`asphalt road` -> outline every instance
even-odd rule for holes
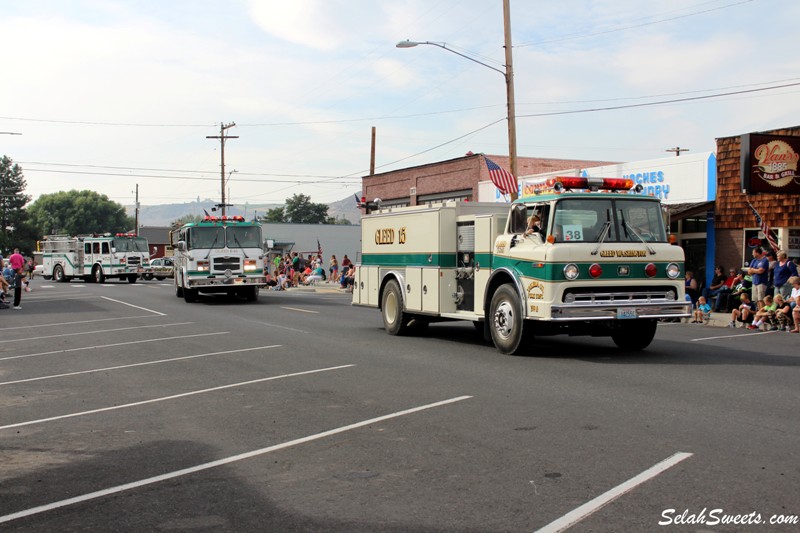
[[[0,310],[0,531],[50,532],[55,531],[556,531],[571,524],[568,531],[797,531],[800,525],[771,525],[768,521],[800,515],[800,336],[681,324],[661,324],[655,342],[643,353],[620,353],[609,339],[554,337],[538,340],[529,357],[504,357],[483,342],[470,323],[433,324],[423,337],[393,337],[383,333],[379,311],[349,306],[349,296],[334,290],[263,292],[257,304],[204,297],[187,305],[167,282],[52,283],[38,280],[22,301],[23,311]]]

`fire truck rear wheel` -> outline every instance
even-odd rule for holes
[[[53,274],[53,279],[57,282],[66,282],[66,277],[65,277],[63,269],[61,265],[57,265],[54,267]]]
[[[134,284],[132,283],[136,283],[138,276],[136,275],[129,275],[127,279],[129,283]]]
[[[184,300],[188,303],[192,303],[196,301],[198,296],[198,289],[193,289],[183,288],[183,294]]]
[[[249,287],[245,292],[245,296],[247,301],[249,301],[253,302],[258,300],[259,292],[259,287]]]
[[[183,297],[183,289],[178,283],[176,279],[175,288],[175,295],[176,297],[181,298]]]
[[[517,354],[526,349],[526,340],[530,335],[530,327],[526,328],[525,322],[522,316],[520,297],[511,284],[506,284],[499,287],[492,297],[488,319],[490,323],[490,330],[493,343],[500,352],[507,355]]]
[[[656,332],[657,320],[648,319],[646,320],[639,320],[625,321],[616,328],[612,334],[612,340],[620,349],[628,351],[637,351],[642,350],[651,344]]]
[[[386,285],[383,293],[381,305],[382,315],[385,331],[391,335],[402,335],[406,333],[408,329],[407,325],[409,318],[403,310],[403,303],[401,290],[399,285],[396,280],[390,280]]]

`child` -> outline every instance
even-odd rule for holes
[[[766,295],[763,301],[763,306],[759,300],[759,306],[760,308],[756,313],[754,317],[753,322],[747,329],[759,329],[765,322],[769,322],[771,325],[774,320],[776,309],[777,311],[777,304],[773,302],[773,297],[769,295]]]
[[[701,296],[698,298],[697,307],[693,312],[694,320],[690,323],[698,323],[702,324],[704,321],[704,316],[710,316],[711,310],[711,306],[707,302],[705,297]]]

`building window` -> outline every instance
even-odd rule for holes
[[[707,229],[707,221],[706,217],[687,218],[682,221],[682,233],[706,233]]]
[[[473,197],[473,193],[472,189],[465,189],[467,190],[454,191],[418,196],[417,201],[417,205],[430,205],[436,203],[440,203],[451,200],[464,201],[472,201]]]

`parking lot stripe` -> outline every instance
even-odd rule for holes
[[[307,313],[319,314],[319,311],[308,310],[299,308],[281,306],[282,309],[290,310]]]
[[[613,488],[542,528],[534,533],[555,533],[563,531],[592,514],[604,506],[649,480],[693,455],[692,453],[678,452],[625,482]]]
[[[26,342],[34,340],[38,340],[51,338],[83,335],[104,333],[121,331],[139,329],[167,327],[193,324],[193,322],[184,322],[182,323],[159,324],[151,325],[135,326],[122,328],[118,328],[99,330],[51,335],[34,337],[27,337],[23,339],[2,340],[3,344],[14,342]]]
[[[154,315],[139,315],[135,316],[119,317],[77,321],[46,324],[41,324],[17,326],[5,328],[0,328],[0,331],[8,331],[21,329],[40,328],[68,325],[81,324],[86,324],[96,322],[113,321],[128,320],[146,318],[154,318]]]
[[[380,422],[455,403],[471,398],[471,396],[461,396],[373,418],[271,446],[183,469],[125,484],[17,512],[0,517],[0,524],[56,509],[157,483],[259,456],[302,444],[325,438]]]
[[[104,296],[101,297],[101,298],[114,302],[129,306],[138,309],[156,314],[162,316],[167,316],[163,313],[142,307],[134,305],[129,303],[114,299]]]
[[[78,351],[105,348],[144,343],[165,341],[207,336],[222,335],[230,333],[226,331],[224,332],[215,332],[180,336],[170,337],[166,337],[125,342],[102,345],[66,349],[30,354],[5,357],[0,359],[2,361],[48,355]]]
[[[144,366],[172,362],[219,355],[236,353],[281,347],[283,345],[270,345],[258,347],[223,351],[171,358],[145,362],[127,364],[95,369],[37,377],[4,382],[0,382],[0,386],[29,382],[86,374]]]
[[[719,336],[707,337],[703,338],[691,339],[691,343],[692,342],[711,340],[737,338],[745,336],[762,335],[767,334],[778,333],[773,331],[759,331],[757,332],[750,333],[732,334]]]
[[[347,364],[338,366],[299,372],[268,377],[225,385],[199,390],[125,404],[91,410],[35,420],[0,426],[0,430],[32,425],[71,418],[144,405],[171,400],[248,385],[275,380],[306,375],[347,368],[356,366],[353,364]]]

